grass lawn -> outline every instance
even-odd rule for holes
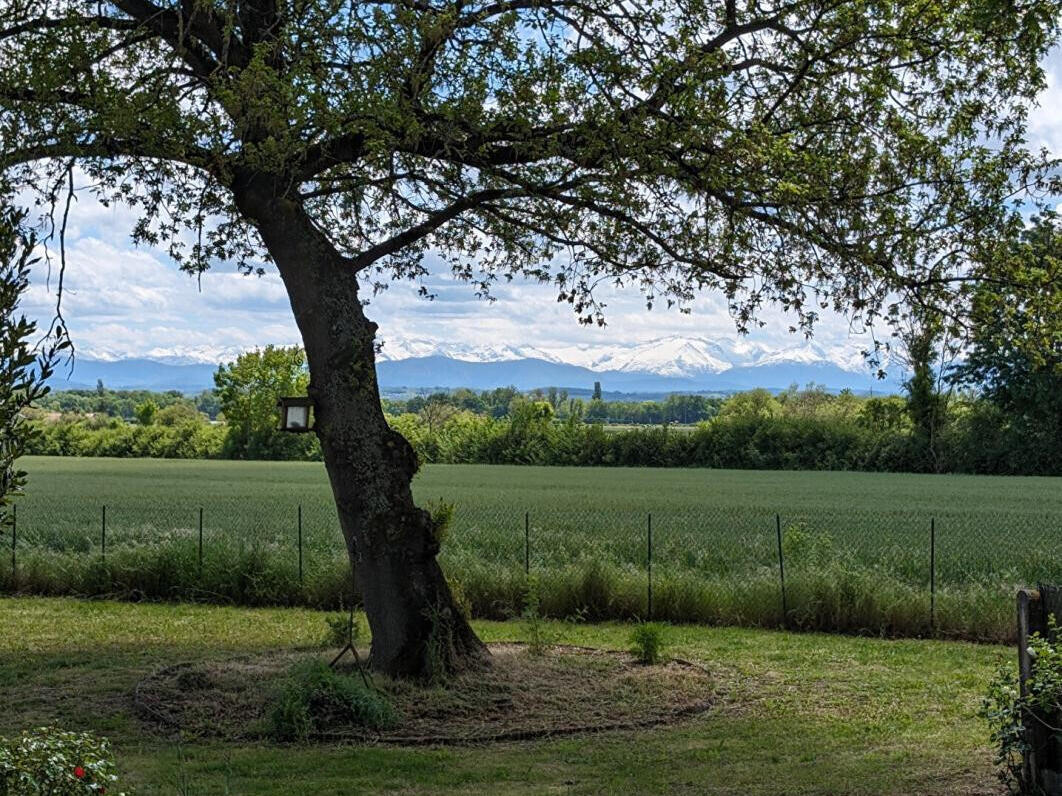
[[[713,672],[725,697],[714,711],[671,727],[474,748],[411,749],[336,745],[299,746],[178,743],[148,734],[133,712],[130,693],[140,678],[165,663],[312,645],[325,631],[321,613],[297,609],[254,609],[191,605],[133,604],[37,598],[0,599],[0,735],[48,722],[107,735],[115,745],[121,769],[138,794],[567,793],[998,793],[986,731],[975,714],[983,688],[998,665],[1015,657],[1009,648],[937,641],[904,641],[692,626],[672,628],[673,653],[702,663]],[[550,628],[563,642],[617,648],[626,647],[629,626],[557,624]],[[477,622],[475,627],[486,640],[520,640],[524,629],[517,623]]]

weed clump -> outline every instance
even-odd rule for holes
[[[666,645],[666,627],[660,623],[647,622],[638,625],[631,631],[630,640],[632,647],[631,652],[635,655],[639,662],[648,665],[655,665],[661,661]]]
[[[270,731],[276,740],[304,742],[321,729],[331,724],[345,723],[378,730],[393,727],[397,722],[397,712],[387,697],[363,683],[360,679],[335,672],[323,661],[311,660],[298,663],[292,667],[274,695],[269,717]]]
[[[540,585],[537,576],[529,575],[527,580],[523,597],[523,609],[521,614],[524,624],[528,650],[531,655],[538,656],[544,655],[550,643],[541,611]]]

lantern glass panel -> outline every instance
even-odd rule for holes
[[[290,429],[303,429],[308,427],[308,407],[304,406],[288,406],[286,409],[286,427]]]

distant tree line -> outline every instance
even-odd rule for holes
[[[431,413],[434,407],[444,406],[498,419],[509,417],[513,403],[523,400],[543,401],[549,404],[554,417],[559,420],[574,418],[593,423],[633,425],[691,424],[710,419],[718,413],[724,397],[714,396],[673,394],[662,400],[602,400],[599,388],[589,400],[569,396],[568,390],[552,387],[521,393],[512,386],[481,392],[465,389],[414,396],[407,399],[383,399],[384,411],[390,415]]]
[[[216,419],[220,411],[220,402],[215,390],[204,390],[194,396],[187,396],[179,391],[117,390],[107,388],[100,380],[95,389],[54,390],[34,404],[41,411],[88,415],[100,415],[119,418],[130,421],[138,418],[138,406],[150,416],[150,408],[153,404],[157,411],[173,406],[182,406],[182,410],[205,414],[211,420]]]

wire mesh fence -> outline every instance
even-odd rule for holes
[[[933,633],[999,640],[1011,638],[1010,601],[1017,586],[1062,580],[1062,517],[1048,513],[1000,514],[929,513],[923,508],[825,513],[797,509],[689,510],[638,512],[589,506],[551,505],[547,499],[532,507],[485,505],[457,506],[440,558],[455,591],[475,616],[502,617],[518,615],[529,575],[538,579],[542,610],[550,616],[571,619],[636,618],[909,635]],[[349,603],[353,593],[344,543],[334,505],[324,499],[306,503],[214,499],[200,504],[163,496],[150,502],[18,506],[5,533],[10,560],[0,573],[0,588],[9,593],[82,594],[206,600],[244,604],[299,604],[327,608]]]

